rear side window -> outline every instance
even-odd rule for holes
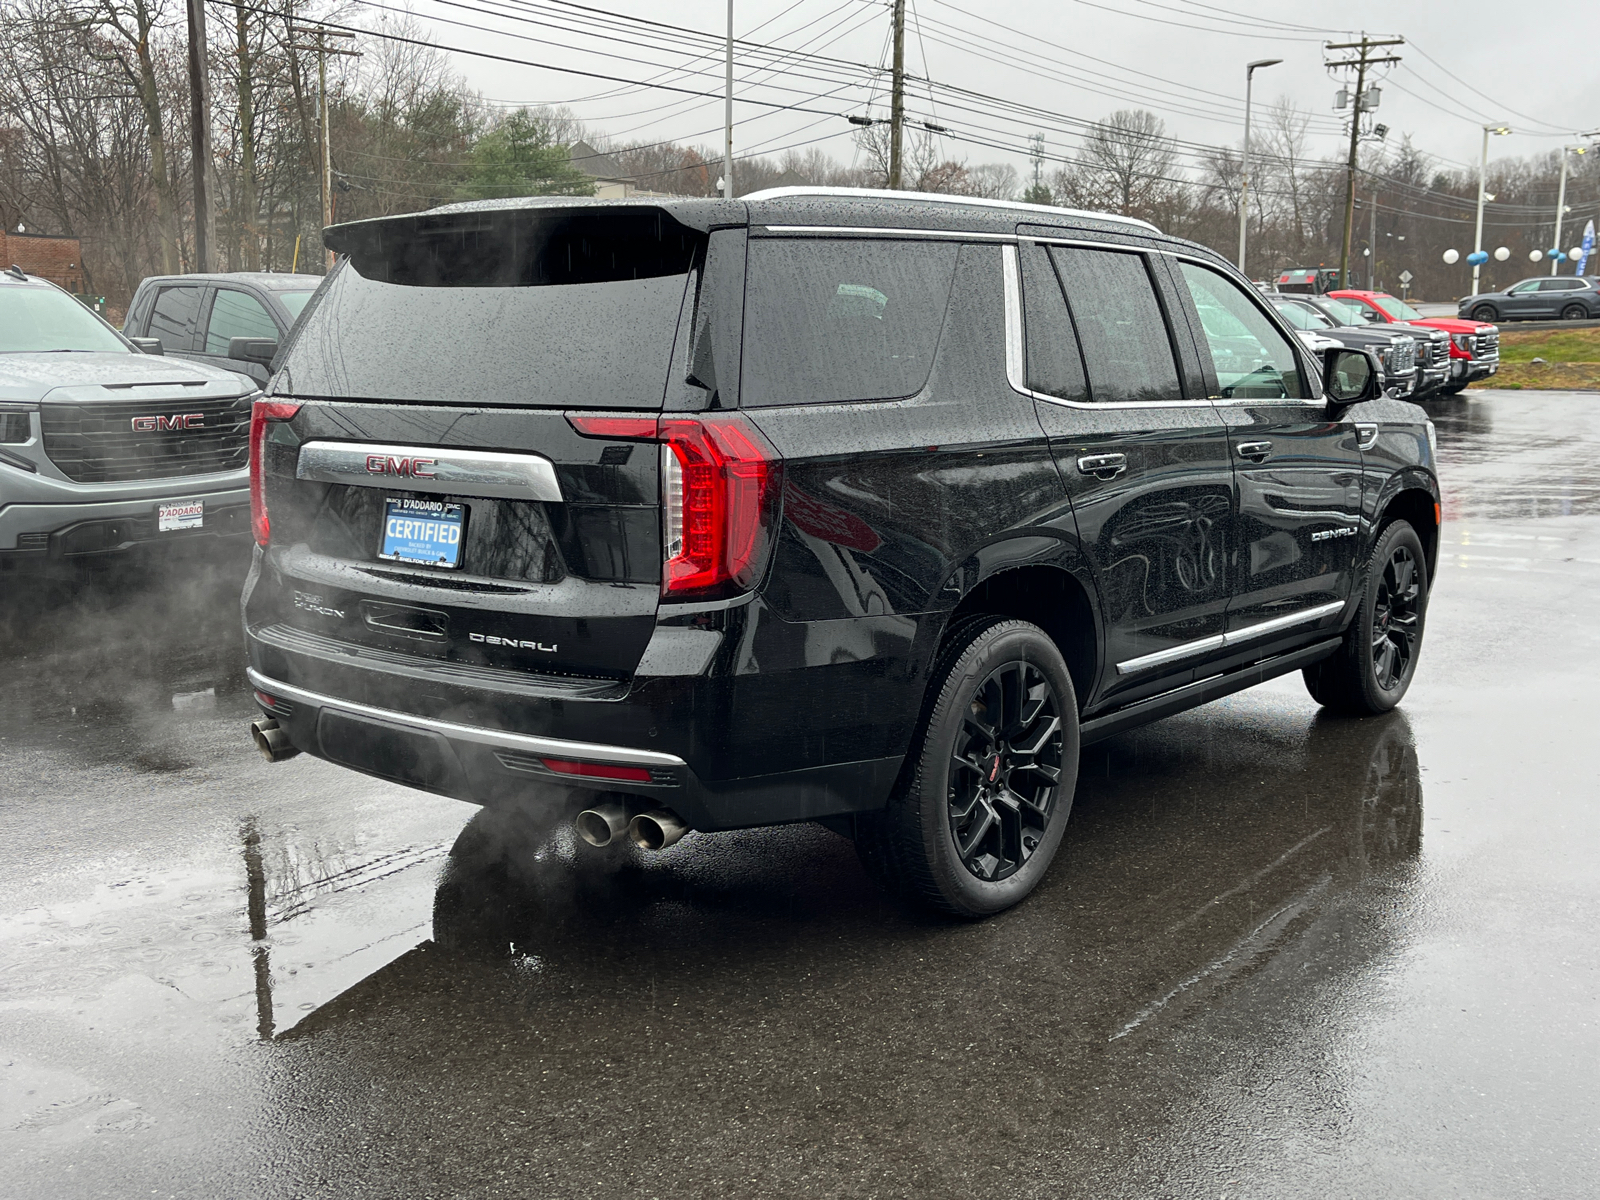
[[[927,382],[943,322],[959,248],[955,243],[847,238],[810,240],[769,238],[750,241],[740,402],[742,406],[817,404],[907,397],[919,391]]]
[[[1059,281],[1044,248],[1035,244],[1023,243],[1019,248],[1018,260],[1023,286],[1025,334],[1026,385],[1030,391],[1074,402],[1088,401],[1087,382],[1077,338]]]
[[[1091,397],[1096,403],[1127,403],[1182,399],[1182,394],[1170,335],[1142,254],[1056,246],[1049,250],[1069,303],[1086,366]]]
[[[1272,399],[1305,397],[1297,354],[1289,342],[1237,285],[1213,270],[1188,262],[1181,262],[1181,275],[1197,311],[1215,373],[1220,397]]]
[[[661,410],[675,339],[690,273],[705,247],[705,234],[684,227],[659,208],[549,208],[434,214],[358,224],[330,232],[332,248],[346,255],[314,309],[296,325],[284,358],[285,390],[297,395],[393,401]]]
[[[149,323],[148,336],[158,338],[166,351],[188,351],[192,349],[194,328],[198,317],[201,289],[195,286],[162,287],[157,295]]]
[[[215,293],[205,339],[205,354],[227,356],[231,337],[241,337],[275,340],[279,337],[277,326],[262,304],[248,293],[233,288],[222,288]]]

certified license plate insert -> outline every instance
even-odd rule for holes
[[[157,503],[157,532],[169,532],[190,529],[202,528],[204,523],[204,501],[199,499]]]
[[[467,510],[464,504],[424,499],[387,497],[385,503],[377,557],[382,560],[454,569],[461,565],[461,546]]]

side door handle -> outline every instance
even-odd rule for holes
[[[1238,443],[1235,448],[1240,457],[1259,463],[1263,461],[1270,456],[1272,449],[1272,441],[1251,441]]]
[[[1081,474],[1092,476],[1103,481],[1109,481],[1127,469],[1126,455],[1122,453],[1097,454],[1077,458],[1077,466]]]

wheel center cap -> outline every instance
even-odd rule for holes
[[[997,753],[992,758],[987,778],[988,782],[993,783],[997,778],[1001,768],[1002,763],[1002,759],[1001,755]]]

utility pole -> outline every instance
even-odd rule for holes
[[[1568,154],[1582,155],[1588,153],[1588,147],[1583,145],[1568,145],[1561,148],[1561,169],[1552,248],[1561,249],[1561,228],[1565,212],[1565,194],[1568,171]],[[1551,276],[1557,275],[1560,260],[1551,257]],[[1600,129],[1582,136],[1591,141],[1600,139]]]
[[[194,268],[198,273],[211,270],[212,212],[208,182],[211,165],[208,63],[204,0],[187,0],[188,39],[188,63],[191,116],[192,169],[194,194],[195,244]]]
[[[1326,43],[1325,51],[1358,51],[1357,57],[1324,64],[1329,69],[1345,69],[1353,67],[1357,70],[1356,86],[1351,109],[1351,125],[1349,141],[1345,214],[1340,265],[1341,286],[1350,287],[1350,251],[1352,242],[1359,140],[1361,135],[1361,114],[1376,108],[1376,97],[1369,99],[1366,84],[1367,70],[1372,67],[1401,63],[1399,56],[1372,57],[1371,52],[1384,47],[1404,45],[1404,38],[1372,39],[1364,35],[1358,43]]]
[[[734,0],[727,0],[727,27],[725,69],[725,148],[723,182],[723,196],[730,199],[734,196],[733,171],[733,78],[734,34]]]
[[[1472,275],[1471,294],[1478,294],[1482,261],[1477,258],[1482,252],[1482,239],[1485,209],[1485,204],[1490,198],[1486,192],[1486,173],[1489,136],[1504,136],[1512,133],[1508,126],[1484,125],[1478,185],[1474,242],[1474,250],[1468,261],[1472,263]]]
[[[314,44],[292,43],[290,48],[317,52],[318,59],[319,102],[319,132],[321,167],[321,216],[324,229],[332,223],[332,181],[326,73],[326,59],[328,55],[359,57],[360,51],[331,47],[327,43],[327,38],[341,38],[354,39],[355,33],[330,30],[320,25],[314,26],[290,26],[291,36],[314,39]],[[325,272],[332,269],[334,262],[332,249],[325,251]]]
[[[904,58],[905,0],[893,0],[893,65],[890,134],[890,152],[888,186],[891,190],[899,190],[902,186],[903,139],[904,119]]]

